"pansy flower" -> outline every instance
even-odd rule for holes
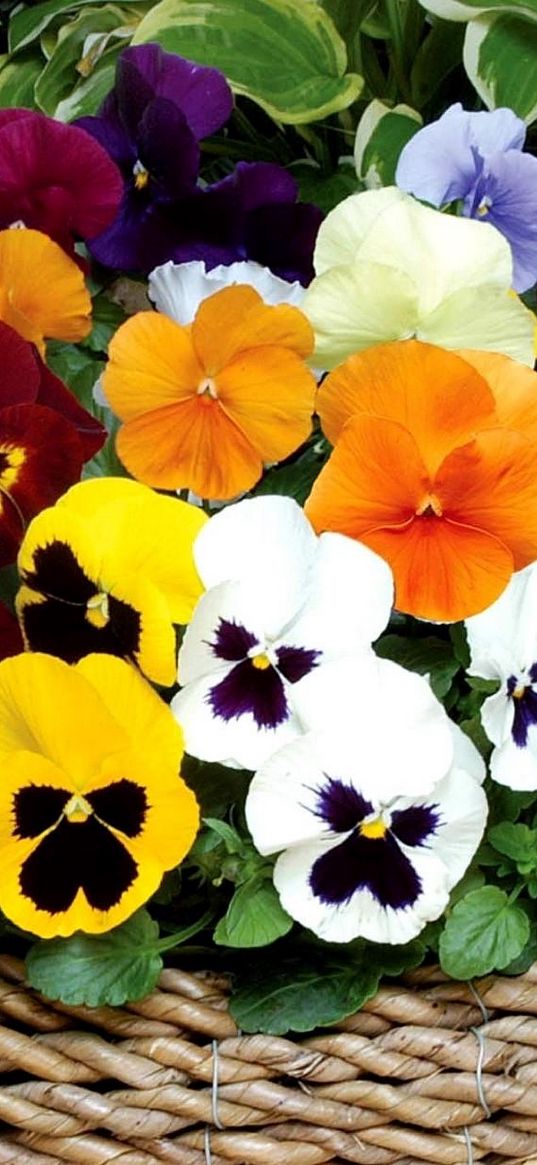
[[[24,651],[24,643],[18,622],[16,618],[4,603],[0,601],[0,661]]]
[[[76,240],[89,240],[104,230],[115,216],[122,193],[121,175],[106,151],[85,131],[29,109],[0,109],[0,229],[15,226],[28,227],[41,231],[57,242],[73,258]]]
[[[3,774],[0,790],[0,908],[15,925],[42,937],[67,936],[78,930],[99,934],[120,924],[157,890],[164,872],[179,864],[192,844],[199,823],[196,799],[179,774],[183,751],[182,735],[168,708],[129,664],[107,655],[89,656],[75,667],[43,654],[24,654],[0,663],[0,752]]]
[[[28,523],[41,509],[52,504],[70,486],[79,479],[83,463],[102,445],[106,435],[102,426],[83,409],[58,378],[47,369],[32,346],[10,327],[0,322],[0,566],[13,562]]]
[[[115,88],[105,100],[97,116],[80,118],[77,124],[101,144],[120,169],[124,182],[123,198],[116,218],[90,245],[91,254],[105,266],[146,271],[171,257],[173,237],[167,212],[195,190],[200,160],[199,140],[218,130],[230,116],[233,103],[232,93],[223,74],[217,70],[188,61],[176,54],[163,51],[157,43],[129,47],[118,59]]]
[[[309,284],[313,276],[313,252],[323,214],[316,205],[298,201],[298,184],[291,174],[281,166],[264,162],[239,162],[232,173],[217,183],[195,191],[178,209],[170,226],[175,241],[171,256],[177,263],[195,259],[204,259],[208,267],[248,259],[268,267],[277,275],[286,280]]]
[[[513,572],[537,558],[537,377],[529,368],[494,353],[453,353],[414,340],[378,346],[349,358],[326,378],[318,393],[318,408],[324,430],[335,447],[313,486],[305,510],[317,531],[335,530],[363,541],[391,564],[395,579],[395,605],[401,610],[425,619],[456,622],[488,607],[505,588]]]
[[[45,347],[45,339],[59,339],[73,342],[86,338],[91,328],[91,300],[81,271],[75,262],[68,257],[58,245],[40,231],[29,229],[9,229],[0,231],[0,319],[11,326],[25,339],[36,345],[43,356]]]
[[[174,624],[186,624],[203,589],[192,558],[192,541],[208,519],[198,508],[174,498],[159,495],[142,485],[120,477],[87,480],[69,490],[54,507],[43,511],[31,524],[20,549],[18,564],[22,585],[15,602],[27,648],[56,655],[72,664],[90,653],[102,652],[130,659],[149,678],[162,685],[171,685],[176,677]]]
[[[192,322],[201,303],[216,292],[232,285],[240,284],[252,287],[258,292],[264,303],[273,305],[285,303],[300,307],[304,296],[304,289],[298,281],[289,282],[274,275],[270,269],[252,261],[235,262],[227,266],[220,265],[207,271],[206,262],[199,260],[181,263],[168,262],[155,268],[149,275],[148,286],[148,295],[158,311],[164,313],[184,326]]]
[[[460,199],[463,215],[491,224],[504,234],[511,246],[514,260],[513,287],[520,292],[527,291],[537,280],[537,158],[522,152],[526,133],[525,122],[508,108],[499,108],[492,111],[468,112],[458,103],[449,107],[440,119],[420,129],[402,150],[396,170],[396,183],[400,188],[437,207]]]
[[[512,260],[509,244],[495,228],[472,220],[444,214],[420,203],[394,186],[379,190],[367,191],[346,198],[330,212],[319,230],[314,258],[316,276],[306,293],[303,308],[314,328],[316,339],[315,358],[320,366],[331,368],[356,351],[384,342],[415,337],[446,348],[468,348],[501,352],[533,367],[535,318],[516,297],[508,294],[512,284]]]
[[[468,674],[498,683],[498,691],[485,700],[481,709],[481,718],[485,732],[494,746],[490,762],[491,777],[500,783],[516,790],[537,790],[537,564],[533,564],[515,574],[500,598],[483,612],[465,621],[471,659]]]
[[[331,707],[338,705],[338,689],[369,683],[369,666],[377,676],[377,664],[370,647],[389,620],[392,595],[392,574],[380,558],[344,537],[328,534],[317,538],[299,506],[290,498],[266,496],[242,501],[214,516],[196,540],[194,552],[200,575],[207,589],[196,608],[179,653],[178,678],[182,688],[171,704],[184,730],[187,750],[196,757],[255,770],[274,750],[303,732],[305,727],[329,716]],[[407,687],[397,693],[399,715],[412,717],[418,711],[429,723],[433,738],[424,730],[428,769],[443,732],[428,685],[418,677],[403,672]],[[414,759],[415,774],[423,770],[417,754]]]
[[[304,362],[313,349],[313,336],[309,323],[298,308],[285,304],[269,307],[252,287],[239,285],[219,290],[201,303],[191,326],[181,326],[164,314],[141,312],[124,323],[112,338],[103,383],[106,400],[123,423],[116,440],[118,455],[132,476],[148,485],[167,490],[187,488],[204,498],[227,500],[253,487],[262,475],[264,464],[284,460],[305,441],[311,432],[315,378]]]
[[[419,756],[423,743],[416,728],[403,739],[389,722],[389,716],[370,718],[357,702],[354,717],[325,730],[307,733],[271,756],[252,779],[246,803],[247,822],[257,849],[264,855],[280,853],[274,871],[274,882],[285,911],[320,937],[330,942],[347,942],[359,937],[390,944],[407,943],[430,921],[438,918],[448,903],[450,889],[461,879],[477,848],[487,819],[487,801],[479,782],[485,769],[473,745],[459,752],[457,735],[451,752],[443,752],[443,773],[433,786],[416,793],[407,787],[404,772],[410,770],[415,750]],[[376,700],[386,709],[383,690],[379,684]]]

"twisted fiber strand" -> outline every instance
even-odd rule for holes
[[[69,1026],[69,1021],[56,1014],[21,987],[15,986],[0,978],[0,1012],[6,1016],[41,1031],[60,1030]]]
[[[83,1125],[80,1131],[105,1129],[124,1139],[129,1139],[134,1134],[145,1139],[165,1136],[182,1127],[185,1123],[160,1110],[128,1108],[117,1103],[113,1094],[101,1094],[70,1085],[50,1085],[42,1083],[34,1083],[14,1086],[4,1091],[12,1096],[20,1097],[42,1106],[49,1115],[51,1124],[44,1130],[55,1136],[57,1130],[54,1124],[54,1118],[58,1112],[77,1116]]]
[[[128,1009],[138,1015],[152,1019],[164,1020],[178,1027],[186,1027],[195,1031],[220,1039],[237,1034],[237,1027],[228,1012],[200,1002],[194,1001],[156,989],[148,998],[129,1005]]]
[[[389,1020],[392,1023],[418,1023],[428,1026],[443,1026],[453,1028],[467,1028],[479,1025],[482,1021],[482,1014],[475,1002],[466,1004],[444,1002],[440,999],[432,1001],[426,996],[400,987],[381,987],[375,997],[364,1004],[364,1009]]]
[[[476,1043],[474,1033],[452,1032],[447,1029],[410,1028],[396,1028],[391,1032],[372,1040],[352,1034],[330,1034],[307,1039],[304,1044],[325,1054],[335,1054],[348,1065],[356,1068],[356,1075],[370,1073],[394,1078],[411,1079],[429,1075],[436,1064],[443,1067],[471,1070],[475,1069],[476,1055]],[[501,1071],[510,1062],[514,1051],[499,1041],[486,1040],[484,1066],[493,1071]],[[529,1051],[526,1055],[530,1057],[534,1054]]]
[[[0,1057],[10,1065],[10,1071],[15,1068],[24,1070],[35,1076],[36,1075],[57,1081],[71,1081],[76,1073],[77,1066],[73,1062],[72,1058],[65,1057],[56,1050],[45,1045],[40,1040],[12,1030],[0,1025]],[[99,1080],[99,1072],[91,1071],[90,1080]]]
[[[21,1149],[21,1146],[13,1138],[11,1134],[4,1136],[0,1136],[0,1165],[56,1165],[56,1158],[33,1151],[29,1149]]]
[[[329,1147],[334,1154],[339,1154],[344,1160],[362,1165],[390,1165],[394,1162],[400,1165],[401,1158],[392,1151],[363,1144],[358,1133],[348,1133],[311,1126],[305,1127],[301,1122],[286,1122],[279,1125],[270,1127],[270,1136],[276,1139],[284,1139],[296,1140],[302,1143],[307,1140],[313,1143]]]
[[[446,1073],[433,1075],[426,1079],[410,1082],[403,1087],[395,1088],[389,1085],[364,1081],[346,1082],[320,1087],[316,1092],[316,1096],[327,1097],[351,1105],[358,1104],[380,1110],[392,1110],[396,1116],[404,1112],[404,1119],[413,1124],[423,1124],[427,1126],[470,1124],[481,1118],[482,1111],[475,1073]],[[531,1115],[537,1109],[537,1090],[512,1081],[505,1077],[498,1078],[485,1073],[482,1078],[482,1086],[490,1109],[511,1108],[515,1111]]]
[[[71,1161],[75,1165],[155,1165],[154,1156],[141,1149],[135,1149],[127,1144],[92,1135],[85,1135],[74,1138],[42,1135],[31,1133],[19,1133],[13,1138],[18,1144],[50,1154],[55,1164]]]
[[[293,1141],[278,1141],[272,1138],[270,1134],[243,1132],[211,1132],[210,1144],[212,1152],[220,1154],[225,1160],[238,1161],[247,1161],[253,1165],[319,1165],[334,1159],[330,1149],[306,1143],[299,1144]],[[184,1144],[194,1148],[205,1148],[205,1135],[201,1130],[185,1134],[176,1140],[176,1144]]]
[[[160,1038],[153,1040],[134,1040],[124,1041],[120,1046],[126,1050],[147,1056],[161,1064],[170,1066],[175,1065],[184,1070],[186,1083],[189,1077],[211,1083],[213,1075],[213,1048],[211,1044],[200,1047],[180,1038]],[[218,1074],[220,1082],[230,1082],[268,1077],[278,1072],[278,1068],[270,1069],[262,1064],[255,1058],[242,1060],[232,1055],[227,1055],[228,1045],[233,1045],[233,1052],[240,1041],[226,1040],[219,1045],[218,1063]],[[305,1061],[312,1058],[305,1053],[296,1057]],[[329,1071],[326,1078],[331,1079]],[[279,1071],[288,1071],[282,1067]],[[256,1039],[265,1037],[250,1037]],[[298,1052],[294,1045],[290,1045]]]

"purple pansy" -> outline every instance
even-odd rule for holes
[[[526,128],[524,122],[506,107],[490,112],[469,113],[459,103],[450,107],[440,119],[418,131],[402,151],[396,171],[396,182],[400,188],[437,207],[456,200],[461,200],[463,215],[491,223],[507,238],[512,250],[514,266],[513,286],[519,293],[532,287],[537,278],[537,158],[522,152]]]
[[[230,115],[233,104],[232,93],[223,75],[216,69],[198,65],[163,50],[156,43],[130,47],[119,58],[114,90],[105,99],[98,116],[80,118],[77,123],[101,143],[119,167],[125,182],[123,198],[116,220],[91,244],[93,257],[106,266],[148,270],[171,257],[173,222],[170,212],[196,189],[200,159],[199,140],[221,128]]]

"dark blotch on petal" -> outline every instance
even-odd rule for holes
[[[282,646],[276,652],[278,669],[291,684],[297,682],[309,674],[318,663],[321,655],[319,651],[300,647],[288,646]]]
[[[330,826],[334,832],[348,832],[355,829],[356,825],[373,812],[373,805],[369,802],[355,789],[336,778],[329,777],[325,785],[319,790],[317,807],[315,813]]]
[[[402,909],[413,905],[421,892],[421,881],[410,861],[402,852],[393,837],[389,833],[382,840],[363,837],[356,830],[350,837],[318,858],[312,868],[309,881],[314,895],[330,907],[348,903],[356,892],[368,890],[382,907]]]
[[[134,782],[126,779],[122,779],[104,788],[96,790],[86,794],[86,799],[91,805],[98,817],[108,825],[122,832],[129,837],[135,837],[140,834],[146,815],[148,804],[145,790]]]
[[[391,830],[402,843],[409,846],[422,846],[430,836],[435,833],[440,823],[440,815],[438,811],[438,806],[412,806],[404,810],[393,812],[391,822]]]
[[[37,548],[34,555],[34,570],[25,575],[23,581],[29,586],[42,593],[65,601],[85,604],[96,592],[95,584],[86,576],[69,545],[57,540],[45,546]]]
[[[248,659],[234,666],[226,677],[212,688],[208,694],[207,699],[215,715],[226,721],[237,719],[249,712],[259,728],[275,728],[285,722],[289,714],[289,710],[283,683],[275,668],[256,669]]]
[[[237,662],[244,659],[248,653],[258,642],[257,638],[242,625],[233,620],[220,618],[219,625],[216,631],[214,641],[209,645],[217,657],[223,660],[231,662]]]
[[[111,654],[124,658],[133,658],[139,649],[141,621],[139,613],[123,601],[109,597],[109,621],[102,629],[91,625],[86,618],[86,605],[68,603],[51,598],[35,603],[28,601],[21,607],[20,616],[30,649],[54,655],[70,663],[75,663],[86,655],[94,652]],[[96,587],[92,584],[91,595],[96,594]]]
[[[514,743],[521,748],[527,745],[529,728],[537,723],[537,694],[530,685],[526,686],[522,696],[515,698],[513,694],[519,683],[516,676],[510,676],[507,681],[507,694],[513,699],[514,713],[514,718],[511,732]],[[534,673],[537,669],[537,665],[533,664],[529,672],[530,679],[534,682]]]
[[[137,875],[138,867],[131,855],[114,835],[92,816],[83,822],[69,822],[64,818],[52,832],[46,835],[22,865],[19,880],[22,894],[31,900],[38,909],[54,914],[65,912],[71,907],[79,889],[83,890],[91,907],[97,910],[109,910],[118,903]]]
[[[21,838],[35,838],[49,829],[56,823],[71,795],[68,791],[49,786],[30,785],[18,790],[15,794],[13,800],[13,813],[15,821],[14,836]]]

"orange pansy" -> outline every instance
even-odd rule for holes
[[[306,502],[306,513],[318,531],[336,530],[364,542],[388,561],[394,571],[397,608],[421,618],[442,621],[461,620],[488,607],[504,589],[513,573],[537,558],[537,375],[508,357],[477,353],[457,354],[413,340],[379,346],[353,356],[327,377],[318,393],[318,407],[323,427],[336,446]]]
[[[187,487],[203,497],[226,500],[251,488],[262,475],[264,463],[282,460],[295,451],[310,435],[316,380],[303,361],[313,351],[313,332],[303,313],[289,305],[268,306],[250,286],[229,286],[202,301],[192,325],[184,326],[159,313],[140,312],[120,327],[110,344],[109,361],[104,378],[104,390],[109,403],[123,423],[117,438],[118,454],[132,476],[152,487],[173,490]]]
[[[73,342],[83,339],[91,330],[91,300],[80,269],[54,241],[40,231],[23,228],[0,231],[0,318],[27,340],[35,344],[43,356],[45,339],[60,339]]]

